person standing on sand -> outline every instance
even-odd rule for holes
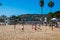
[[[47,26],[47,17],[45,17],[44,20],[45,26]]]
[[[24,31],[24,27],[23,23],[21,27],[22,31]]]
[[[37,30],[37,26],[34,22],[34,24],[32,24],[32,29]]]
[[[37,30],[37,24],[36,23],[34,24],[35,28],[34,26],[35,30]]]

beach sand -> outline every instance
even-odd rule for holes
[[[36,30],[32,29],[32,25],[24,25],[24,31],[21,30],[21,25],[16,25],[16,28],[14,30],[14,25],[12,25],[2,26],[1,24],[0,29],[0,40],[60,40],[60,28],[55,28],[55,26],[53,30],[52,31],[51,27],[47,26],[42,26],[38,27],[41,28]]]

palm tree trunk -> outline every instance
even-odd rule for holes
[[[43,7],[41,7],[41,15],[42,13],[41,18],[43,14]]]
[[[52,8],[50,8],[50,12],[52,12]]]
[[[41,23],[43,26],[43,7],[41,7]]]

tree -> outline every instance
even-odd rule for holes
[[[54,7],[54,2],[50,1],[48,4],[48,7],[50,7],[50,12],[52,12],[52,7]]]
[[[44,0],[40,0],[40,1],[41,13],[42,15],[43,13],[43,12]],[[41,14],[41,18],[43,17]],[[44,22],[42,21],[41,21],[42,23]]]
[[[40,0],[40,1],[41,13],[42,15],[43,12],[44,0]]]
[[[54,2],[50,1],[48,4],[48,7],[50,7],[50,12],[52,12],[52,7],[54,7]],[[52,29],[53,31],[53,27],[52,25]],[[49,20],[50,20],[50,19],[49,18]],[[52,24],[53,26],[53,23]]]
[[[57,12],[54,12],[53,16],[54,16],[60,19],[60,11],[55,11]]]

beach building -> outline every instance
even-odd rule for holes
[[[3,15],[4,16],[0,16],[0,25],[8,25],[10,22],[9,18]]]

